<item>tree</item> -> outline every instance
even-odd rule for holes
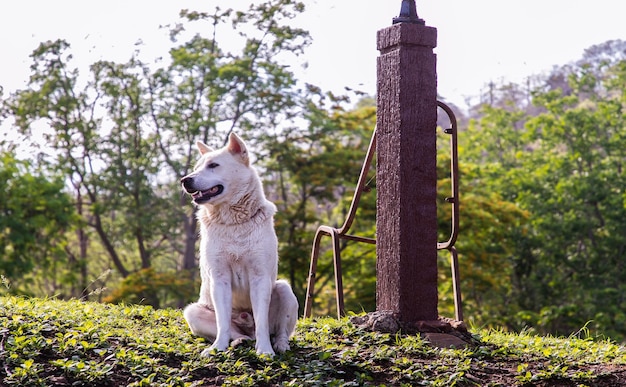
[[[212,30],[211,39],[196,35],[170,51],[171,63],[167,68],[157,70],[150,78],[150,114],[164,166],[171,175],[181,177],[190,172],[197,157],[195,142],[199,140],[214,146],[222,146],[231,132],[236,129],[248,140],[252,140],[256,134],[277,129],[282,121],[291,119],[298,109],[296,101],[296,81],[286,65],[281,64],[279,57],[287,53],[298,55],[309,44],[308,32],[289,26],[288,21],[304,10],[303,3],[289,0],[273,0],[256,5],[251,5],[247,13],[217,8],[213,14],[201,13],[183,10],[180,15],[190,23],[209,22]],[[196,220],[193,208],[185,197],[179,195],[176,218],[180,219],[184,233],[183,244],[171,241],[177,252],[182,254],[181,269],[190,271],[196,267],[196,243],[197,237]],[[218,30],[228,23],[239,31],[243,44],[240,52],[229,51],[218,43]],[[178,39],[184,29],[180,25],[172,30],[172,37]]]
[[[347,99],[324,93],[310,85],[305,127],[289,127],[276,134],[268,134],[261,140],[266,144],[265,153],[262,163],[265,169],[265,183],[269,198],[277,204],[276,227],[279,241],[280,273],[289,279],[299,299],[304,300],[310,253],[315,231],[320,224],[338,225],[343,222],[347,208],[344,199],[352,194],[375,122],[375,109],[371,104],[352,110],[345,110],[343,105]],[[376,257],[370,245],[368,258],[363,257],[357,248],[350,251],[356,254],[346,254],[344,269],[347,292],[352,292],[354,304],[372,301],[374,289],[355,285],[374,279],[372,268],[366,274],[360,271],[362,261]],[[323,257],[320,262],[317,278],[318,283],[316,296],[320,296],[326,290],[324,286],[333,278],[329,257]],[[357,226],[373,234],[375,215],[370,206],[369,214],[360,217]],[[317,305],[323,305],[328,298],[322,296]],[[373,202],[375,209],[375,195],[369,195]],[[340,248],[345,249],[348,245],[344,242]]]
[[[67,291],[77,274],[75,268],[81,263],[68,261],[65,251],[68,242],[67,234],[77,222],[70,197],[65,193],[63,180],[60,176],[50,175],[42,170],[34,170],[30,162],[17,160],[11,153],[3,152],[0,156],[0,273],[5,281],[9,281],[13,290],[17,292],[28,292],[25,282],[30,282],[32,288],[42,287],[49,292]],[[36,279],[28,275],[35,270],[41,278]],[[77,289],[79,295],[84,289]]]
[[[469,132],[471,148],[467,148],[467,154],[484,172],[479,180],[487,189],[498,193],[528,214],[528,221],[508,238],[510,248],[511,284],[508,326],[515,328],[531,325],[544,332],[567,334],[586,326],[620,339],[626,333],[621,327],[626,316],[622,311],[623,277],[620,270],[626,249],[622,236],[625,232],[624,180],[623,167],[626,145],[624,135],[624,92],[623,59],[611,60],[597,51],[576,64],[562,68],[559,77],[568,81],[566,89],[556,88],[550,77],[533,95],[534,114],[514,104],[506,108],[485,107],[480,122],[475,121]]]
[[[90,76],[86,81],[71,64],[70,45],[62,40],[42,43],[33,53],[32,74],[28,89],[18,91],[4,102],[4,111],[15,118],[15,127],[28,136],[41,124],[51,128],[45,138],[53,152],[42,157],[56,166],[73,188],[77,212],[82,218],[77,235],[79,251],[67,251],[68,255],[81,257],[82,262],[102,249],[120,277],[153,278],[139,273],[156,267],[160,271],[190,270],[195,267],[196,222],[192,205],[179,194],[178,179],[189,172],[196,158],[195,141],[200,140],[217,145],[235,128],[248,139],[265,129],[277,130],[282,120],[293,117],[298,108],[295,97],[299,92],[293,75],[280,59],[285,53],[298,54],[308,43],[308,33],[289,25],[289,20],[304,9],[301,3],[288,0],[271,0],[251,7],[245,12],[216,9],[214,14],[183,11],[181,15],[189,25],[199,21],[209,21],[213,28],[213,38],[204,38],[199,35],[172,49],[170,66],[154,70],[134,56],[125,64],[101,61],[92,65]],[[223,50],[216,40],[216,30],[231,23],[242,36],[241,52]],[[140,297],[154,306],[160,305],[155,292],[148,288]],[[180,37],[184,29],[181,24],[172,30],[172,38]],[[190,274],[186,276],[190,284],[195,276]]]
[[[83,215],[84,222],[94,230],[116,269],[123,278],[131,272],[123,261],[116,235],[108,230],[114,222],[116,211],[112,211],[109,199],[117,194],[116,187],[103,172],[107,166],[112,168],[116,165],[114,160],[110,159],[111,152],[99,152],[100,147],[107,149],[115,136],[103,134],[102,119],[96,116],[99,94],[91,89],[92,83],[79,90],[78,70],[69,68],[71,55],[67,53],[69,46],[65,41],[58,41],[42,43],[33,53],[32,75],[30,81],[30,89],[19,91],[6,102],[5,106],[15,119],[18,129],[27,134],[31,134],[34,126],[38,123],[43,123],[49,127],[52,132],[44,137],[54,151],[53,162],[60,173],[64,174],[75,189],[77,212]]]
[[[536,253],[539,271],[534,272],[547,279],[539,299],[544,306],[541,311],[543,324],[554,330],[562,331],[584,325],[590,320],[594,320],[593,326],[607,331],[621,325],[626,317],[616,305],[620,305],[623,279],[619,269],[626,254],[626,245],[622,237],[626,231],[623,220],[626,215],[622,193],[625,180],[622,168],[625,157],[626,142],[621,133],[624,129],[623,102],[610,97],[624,87],[614,88],[599,80],[583,68],[581,72],[570,77],[571,85],[576,94],[565,96],[556,91],[538,95],[534,99],[548,110],[527,123],[532,142],[538,144],[529,159],[533,164],[542,166],[529,183],[539,188],[543,195],[528,192],[521,198],[536,216],[535,225],[542,240],[542,249]],[[593,93],[606,88],[607,95]],[[580,94],[588,94],[588,98],[580,98]]]

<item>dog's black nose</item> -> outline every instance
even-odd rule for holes
[[[186,190],[190,190],[193,184],[193,177],[187,176],[184,177],[180,179],[182,185]]]

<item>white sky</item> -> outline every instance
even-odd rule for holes
[[[418,15],[438,30],[438,75],[439,95],[465,108],[465,97],[476,96],[488,82],[504,80],[520,81],[529,76],[580,58],[585,48],[612,39],[626,39],[626,1],[618,0],[490,0],[417,0]],[[25,86],[29,74],[30,54],[40,41],[64,38],[71,44],[76,63],[87,73],[89,64],[101,59],[126,62],[136,48],[135,44],[140,38],[145,44],[140,47],[143,59],[166,56],[170,43],[166,31],[158,26],[178,21],[178,10],[184,8],[209,11],[216,5],[226,8],[249,3],[245,0],[106,0],[21,0],[0,2],[0,84],[6,93]],[[401,0],[305,0],[307,10],[300,20],[301,26],[312,32],[313,44],[305,55],[310,66],[301,73],[304,80],[326,89],[340,92],[346,86],[374,94],[376,82],[376,31],[389,25],[400,9]]]

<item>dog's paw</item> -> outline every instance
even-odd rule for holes
[[[225,350],[227,348],[222,349],[213,345],[209,346],[211,347],[205,349],[201,352],[201,356],[204,357],[211,357],[219,352],[221,352]]]
[[[273,357],[275,354],[274,350],[271,347],[271,346],[268,348],[262,348],[257,346],[256,351],[257,354],[260,355],[266,355],[270,357]]]
[[[208,348],[202,351],[201,356],[205,357],[209,357],[213,354],[219,351],[219,352],[224,351],[228,348],[228,343],[226,343],[226,345],[220,343],[220,342],[216,341]]]
[[[231,347],[237,347],[249,341],[254,340],[250,337],[246,336],[243,336],[233,340],[231,343]]]
[[[210,347],[203,350],[200,355],[202,357],[208,358],[213,356],[217,351],[218,350],[211,347]]]
[[[287,338],[278,338],[274,341],[273,346],[275,351],[279,353],[283,353],[289,350],[290,348],[289,342]]]

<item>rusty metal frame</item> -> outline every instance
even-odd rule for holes
[[[342,278],[341,259],[339,240],[343,239],[372,244],[376,243],[375,238],[364,237],[347,234],[354,220],[362,192],[367,190],[367,177],[376,149],[376,129],[375,127],[361,170],[349,211],[343,225],[339,228],[323,225],[319,226],[315,235],[312,249],[304,312],[306,318],[311,317],[312,306],[317,266],[320,250],[320,243],[322,236],[326,235],[331,237],[333,252],[333,260],[335,279],[337,314],[339,318],[345,315]],[[451,135],[450,139],[451,159],[451,184],[452,196],[445,199],[452,205],[452,224],[450,236],[447,241],[437,243],[437,250],[449,250],[451,254],[451,266],[456,320],[461,321],[463,320],[458,259],[458,254],[454,245],[458,236],[459,223],[458,158],[457,123],[454,113],[445,103],[437,101],[437,105],[448,115],[451,125],[449,129],[444,129],[444,133]]]
[[[304,313],[305,317],[311,317],[311,312],[315,282],[315,278],[321,237],[326,234],[331,237],[333,249],[333,258],[335,278],[336,296],[336,303],[339,317],[345,316],[343,292],[341,262],[339,240],[344,239],[373,244],[377,243],[374,238],[363,237],[347,234],[354,220],[362,192],[366,191],[367,177],[376,148],[376,127],[372,135],[366,156],[362,166],[360,174],[348,214],[343,224],[340,228],[336,228],[324,225],[319,226],[315,235],[312,250]]]
[[[459,200],[459,179],[458,156],[458,127],[456,118],[451,108],[441,101],[437,101],[437,105],[447,114],[451,124],[450,128],[444,129],[444,133],[450,134],[451,178],[451,197],[446,197],[446,202],[451,203],[452,207],[451,226],[450,238],[446,241],[437,243],[437,249],[440,250],[446,249],[450,251],[453,292],[455,311],[455,319],[463,322],[462,301],[460,283],[459,270],[458,253],[454,245],[458,237],[460,205]]]

